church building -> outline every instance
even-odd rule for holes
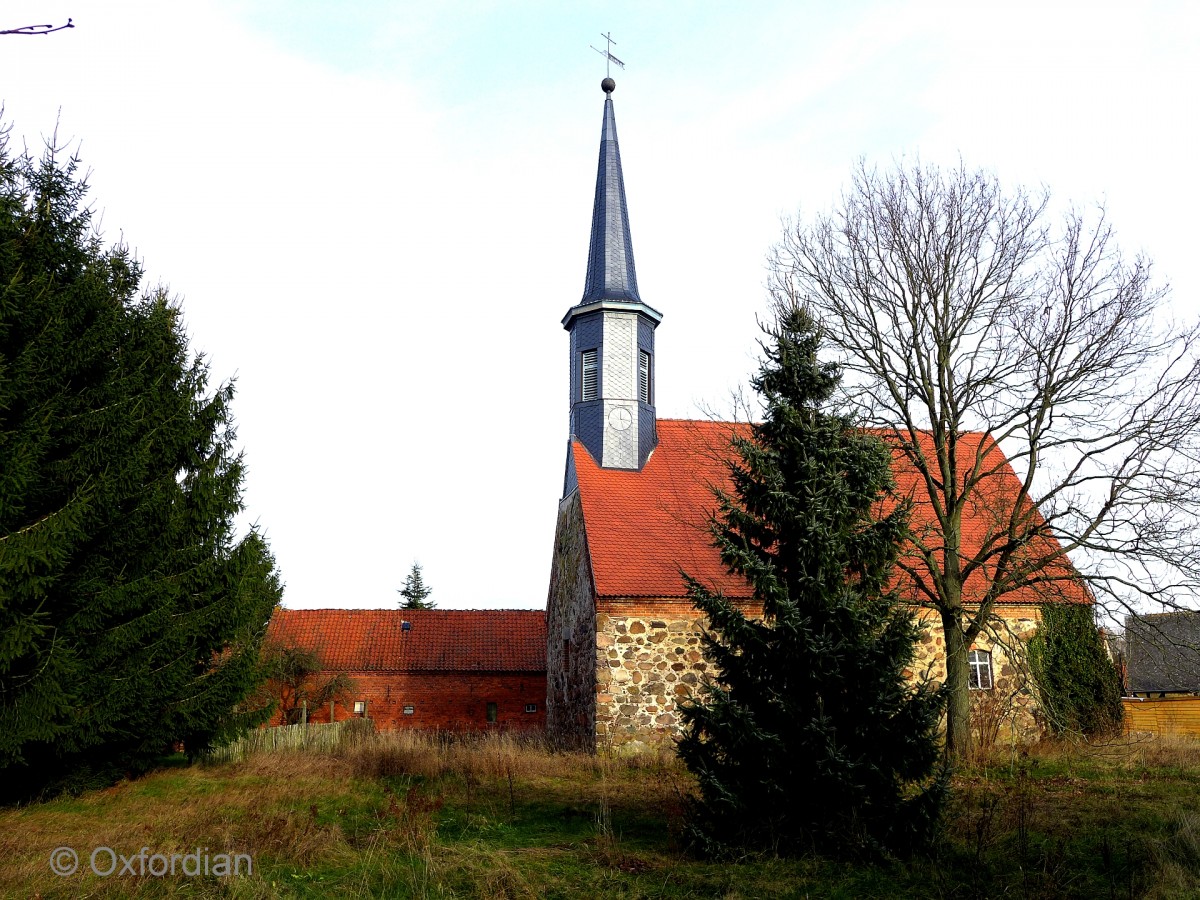
[[[677,701],[698,691],[708,671],[699,643],[705,622],[687,597],[681,572],[722,591],[751,614],[757,609],[747,582],[727,572],[712,544],[708,524],[715,503],[713,487],[729,487],[727,464],[731,437],[749,426],[720,422],[658,419],[655,411],[656,332],[664,316],[639,294],[612,96],[616,83],[605,77],[601,140],[584,295],[561,320],[569,335],[569,438],[563,496],[559,504],[546,613],[546,729],[559,745],[637,749],[671,741],[680,731]],[[1042,598],[1029,589],[1010,594],[998,607],[993,626],[970,649],[971,685],[1015,732],[1032,732],[1034,700],[1024,671],[1022,645],[1036,628]],[[917,612],[929,625],[918,648],[917,669],[944,678],[944,649],[940,625],[924,609]],[[1019,482],[998,447],[983,435],[965,435],[994,463],[997,495],[1019,496]],[[964,521],[964,550],[970,554],[989,539],[987,511],[975,510]],[[894,472],[901,491],[915,484],[916,472],[898,455]],[[1090,602],[1084,588],[1074,580],[1057,598],[1069,602]],[[933,523],[932,511],[916,506],[914,527]],[[985,586],[981,576],[971,587],[981,596]]]

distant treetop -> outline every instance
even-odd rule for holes
[[[427,599],[432,591],[424,583],[420,563],[414,563],[403,588],[398,591],[405,600],[401,603],[401,609],[435,609],[435,604]]]

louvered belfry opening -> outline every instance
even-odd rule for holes
[[[591,401],[598,398],[598,386],[597,349],[582,351],[581,358],[581,380],[580,401]]]

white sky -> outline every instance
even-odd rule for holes
[[[1124,249],[1151,255],[1181,317],[1200,312],[1195,210],[1200,208],[1195,156],[1200,59],[1200,3],[1182,2],[638,2],[329,2],[325,0],[109,0],[13,0],[0,4],[0,28],[74,18],[77,28],[47,37],[0,37],[0,96],[16,137],[36,149],[53,129],[82,154],[107,239],[125,238],[159,281],[181,297],[194,348],[210,356],[215,380],[237,375],[235,411],[249,469],[244,498],[277,555],[290,608],[391,606],[416,559],[442,608],[544,606],[567,439],[567,336],[558,323],[582,292],[602,113],[600,32],[611,31],[626,64],[614,96],[641,295],[665,316],[656,336],[659,416],[694,417],[722,405],[755,366],[756,316],[766,309],[764,256],[780,233],[780,216],[829,208],[859,157],[885,165],[902,156],[993,169],[1008,185],[1049,186],[1061,202],[1106,203]]]

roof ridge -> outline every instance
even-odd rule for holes
[[[338,607],[296,608],[280,607],[277,612],[291,613],[302,612],[374,612],[403,613],[411,614],[416,613],[459,613],[482,612],[539,612],[544,613],[544,607],[511,607],[489,608],[461,608],[411,609],[380,607]]]

